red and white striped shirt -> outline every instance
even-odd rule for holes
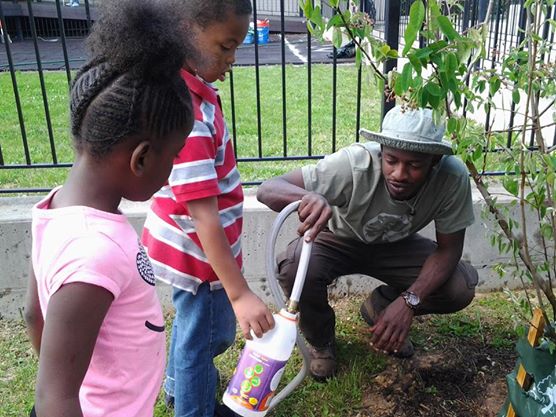
[[[182,75],[190,90],[195,116],[194,126],[175,162],[167,184],[154,197],[143,231],[142,239],[152,264],[156,278],[181,289],[195,293],[202,282],[210,282],[212,290],[222,287],[203,250],[187,208],[186,202],[209,197],[217,197],[220,219],[233,254],[240,268],[242,267],[241,236],[243,213],[243,193],[230,137],[223,116],[220,101],[216,90],[205,82],[183,70]]]

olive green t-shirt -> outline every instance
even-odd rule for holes
[[[332,232],[339,237],[356,239],[368,243],[392,242],[400,240],[420,230],[434,219],[437,233],[446,234],[455,233],[471,225],[474,221],[470,182],[467,170],[461,160],[454,156],[444,156],[433,168],[427,180],[413,199],[402,201],[392,199],[387,190],[381,170],[380,144],[372,142],[354,144],[326,157],[315,165],[305,166],[302,170],[304,184],[306,189],[323,195],[332,207],[333,213],[328,225]]]

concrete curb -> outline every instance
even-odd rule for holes
[[[42,196],[32,197],[0,198],[0,269],[2,277],[0,281],[0,317],[16,318],[20,316],[24,303],[24,298],[28,277],[28,268],[31,246],[31,208]],[[272,298],[267,283],[265,268],[265,256],[267,233],[270,229],[276,214],[257,201],[252,190],[246,193],[244,217],[243,248],[245,267],[245,275],[251,288],[267,302],[272,303]],[[476,222],[467,230],[463,258],[471,262],[479,272],[479,291],[499,290],[504,287],[517,287],[520,281],[511,279],[511,271],[502,280],[492,268],[495,264],[508,259],[489,245],[488,230],[497,230],[496,226],[482,215],[484,203],[475,189],[474,194],[474,207]],[[349,294],[367,293],[380,282],[363,275],[351,275],[342,278],[329,289],[331,293],[338,296]],[[134,203],[126,201],[122,203],[122,210],[137,230],[141,230],[149,203]],[[281,251],[296,234],[297,221],[292,214],[286,222],[278,239],[276,251]],[[158,289],[163,305],[171,306],[171,292],[169,286],[159,285]],[[432,223],[421,232],[427,237],[434,238],[434,228]]]

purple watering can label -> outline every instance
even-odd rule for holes
[[[263,411],[267,410],[270,402],[275,393],[285,368],[286,361],[278,361],[250,349],[247,346],[243,351],[242,355],[227,389],[227,393],[233,400],[249,410],[254,411]]]

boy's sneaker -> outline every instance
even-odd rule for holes
[[[175,400],[174,396],[171,395],[165,392],[164,399],[165,406],[169,409],[173,409],[174,408]]]
[[[393,288],[386,285],[383,285],[376,288],[365,300],[362,304],[360,310],[361,315],[364,320],[369,326],[374,326],[376,318],[393,300],[399,296],[397,292]],[[399,351],[395,353],[391,351],[390,355],[400,358],[408,358],[414,355],[414,346],[408,336]]]
[[[217,402],[215,405],[214,417],[241,417],[241,416],[233,411],[225,405],[221,404]]]
[[[326,347],[316,347],[308,344],[309,351],[311,356],[309,367],[310,374],[317,381],[323,382],[335,375],[337,366],[336,355],[336,349],[335,342],[330,342]]]

